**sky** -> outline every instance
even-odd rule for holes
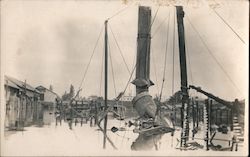
[[[167,98],[174,92],[180,90],[180,78],[177,29],[175,17],[175,5],[183,5],[185,13],[184,22],[188,72],[188,83],[198,86],[207,91],[227,100],[247,98],[248,92],[248,36],[249,32],[248,17],[249,2],[245,0],[210,0],[206,1],[190,0],[180,2],[171,0],[167,1],[156,0],[140,1],[129,0],[125,1],[111,1],[57,0],[49,1],[45,0],[37,1],[15,0],[11,1],[1,1],[1,73],[25,81],[34,87],[42,85],[48,88],[51,84],[55,92],[60,95],[69,90],[71,83],[78,89],[99,35],[102,32],[81,88],[80,96],[103,95],[103,76],[102,69],[104,49],[104,38],[103,29],[105,19],[110,17],[108,31],[109,45],[113,68],[115,87],[112,75],[111,62],[109,62],[109,76],[108,94],[110,99],[114,98],[118,93],[123,91],[129,79],[130,75],[124,63],[111,31],[112,30],[130,71],[132,70],[135,63],[138,16],[138,5],[150,6],[152,11],[152,18],[156,15],[151,31],[151,80],[156,84],[149,89],[152,96],[159,94],[163,77],[165,52],[167,52],[167,58],[165,82],[163,88],[163,97]],[[237,36],[219,17],[210,7],[215,7],[216,12],[224,19],[245,42],[244,44]],[[125,94],[135,94],[134,85],[130,84]],[[213,58],[202,41],[203,40],[219,64]],[[190,90],[190,96],[202,95]],[[165,46],[168,37],[168,47]],[[169,24],[169,33],[166,32]],[[202,38],[200,40],[198,32]],[[192,26],[197,30],[197,33]]]

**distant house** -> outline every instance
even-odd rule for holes
[[[8,76],[5,76],[4,85],[5,94],[6,106],[5,127],[11,129],[16,129],[21,126],[23,127],[24,126],[30,124],[37,118],[39,105],[40,92],[33,87],[27,83]]]
[[[107,102],[108,107],[112,106],[114,111],[121,112],[122,112],[123,116],[126,118],[130,118],[137,117],[138,115],[137,111],[133,108],[133,105],[131,101],[120,101],[112,100],[108,100]],[[103,111],[104,107],[104,100],[100,100],[99,103],[100,103],[100,107]]]
[[[123,96],[122,96],[120,100],[123,101],[133,101],[131,100],[135,97],[130,95],[125,95]]]
[[[36,89],[37,90],[41,93],[40,96],[40,100],[41,100],[43,105],[51,107],[55,107],[56,99],[59,98],[58,94],[57,94],[54,92],[48,89],[43,86],[40,86],[36,87]]]

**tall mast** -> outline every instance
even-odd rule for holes
[[[181,115],[182,123],[181,144],[181,147],[185,146],[188,139],[189,133],[189,123],[188,119],[189,113],[189,103],[188,86],[187,77],[186,60],[185,43],[184,26],[183,22],[184,14],[183,7],[181,6],[176,6],[177,16],[178,33],[179,47],[179,53],[180,65],[181,79],[181,83],[182,101],[182,111]]]
[[[105,74],[104,85],[104,100],[105,108],[104,110],[106,111],[108,107],[107,106],[107,98],[108,92],[107,94],[108,90],[108,41],[107,26],[108,20],[106,20],[105,23],[105,38],[104,36],[105,44],[105,72],[104,76]],[[106,142],[107,126],[107,116],[106,114],[104,121],[104,134],[103,147],[105,150],[106,146]]]

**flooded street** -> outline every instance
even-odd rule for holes
[[[119,155],[121,152],[126,155],[138,155],[142,154],[145,155],[145,152],[139,151],[131,151],[131,146],[139,134],[133,133],[133,127],[126,127],[124,123],[129,121],[127,120],[120,121],[115,119],[108,119],[108,135],[118,149],[115,151],[109,151],[114,150],[107,141],[107,149],[103,150],[102,146],[103,140],[103,133],[99,130],[97,126],[91,128],[89,122],[81,126],[79,123],[75,126],[75,122],[73,125],[72,130],[69,129],[69,124],[63,121],[61,125],[60,124],[56,125],[55,118],[55,114],[50,110],[44,110],[43,114],[43,119],[40,119],[40,125],[33,125],[29,127],[25,127],[23,131],[6,131],[5,138],[3,144],[3,154],[1,155],[8,156],[70,156],[95,155]],[[146,155],[158,155],[156,154],[172,155],[181,154],[186,155],[190,154],[199,156],[199,152],[206,153],[205,149],[198,149],[194,151],[181,151],[175,147],[179,144],[178,140],[180,137],[180,128],[177,128],[173,137],[170,133],[168,133],[163,135],[160,140],[156,143],[158,151],[154,147],[152,150],[148,150]],[[241,152],[242,148],[239,147],[238,152],[225,151],[227,152],[211,151],[206,152],[212,155],[216,152],[216,155],[221,154],[225,155],[225,153],[236,154]],[[118,131],[114,133],[109,130],[114,126],[117,127],[124,127],[126,131]],[[204,140],[196,140],[199,144],[204,145]],[[203,136],[201,132],[196,135],[197,138]],[[225,145],[229,142],[223,143],[220,142],[221,145]],[[219,144],[215,140],[214,144]],[[226,135],[230,137],[230,134]]]

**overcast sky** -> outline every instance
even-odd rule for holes
[[[2,67],[5,74],[24,81],[26,79],[29,84],[36,87],[42,85],[48,88],[51,83],[55,91],[60,95],[69,90],[70,83],[78,88],[99,34],[104,24],[104,20],[112,16],[122,9],[127,7],[124,11],[110,19],[109,24],[113,31],[131,72],[133,66],[136,52],[137,25],[138,19],[138,5],[144,5],[151,6],[153,17],[159,5],[156,1],[129,1],[125,3],[121,1],[84,1],[78,0],[28,1],[14,0],[12,1],[1,1],[1,41]],[[189,84],[200,86],[205,90],[227,100],[233,100],[237,98],[246,98],[248,91],[248,34],[249,4],[247,0],[200,1],[194,0],[175,3],[171,0],[166,3],[161,3],[151,31],[152,35],[151,48],[151,80],[156,84],[149,90],[153,96],[158,93],[162,82],[166,42],[167,36],[169,40],[167,58],[166,79],[163,91],[164,98],[172,94],[173,43],[175,43],[175,58],[174,91],[180,90],[180,80],[177,32],[174,33],[177,41],[173,42],[174,27],[176,32],[178,28],[174,22],[175,10],[173,5],[183,5],[186,17],[184,19],[187,54],[188,78]],[[81,96],[98,95],[103,94],[103,83],[100,89],[103,49],[103,43],[104,34],[102,33],[82,87]],[[110,51],[112,58],[117,92],[123,91],[128,80],[129,75],[110,31],[109,32]],[[196,28],[211,51],[220,63],[237,87],[235,87],[220,67],[211,56],[186,18],[189,18],[191,22]],[[216,7],[216,11],[224,18],[246,43],[245,45],[215,13],[209,6]],[[114,87],[110,68],[109,79],[109,97],[114,99]],[[170,16],[170,30],[167,35],[168,16]],[[130,85],[127,91],[134,93],[134,85]],[[198,95],[194,91],[190,95]],[[163,22],[160,28],[156,31],[159,26]]]

